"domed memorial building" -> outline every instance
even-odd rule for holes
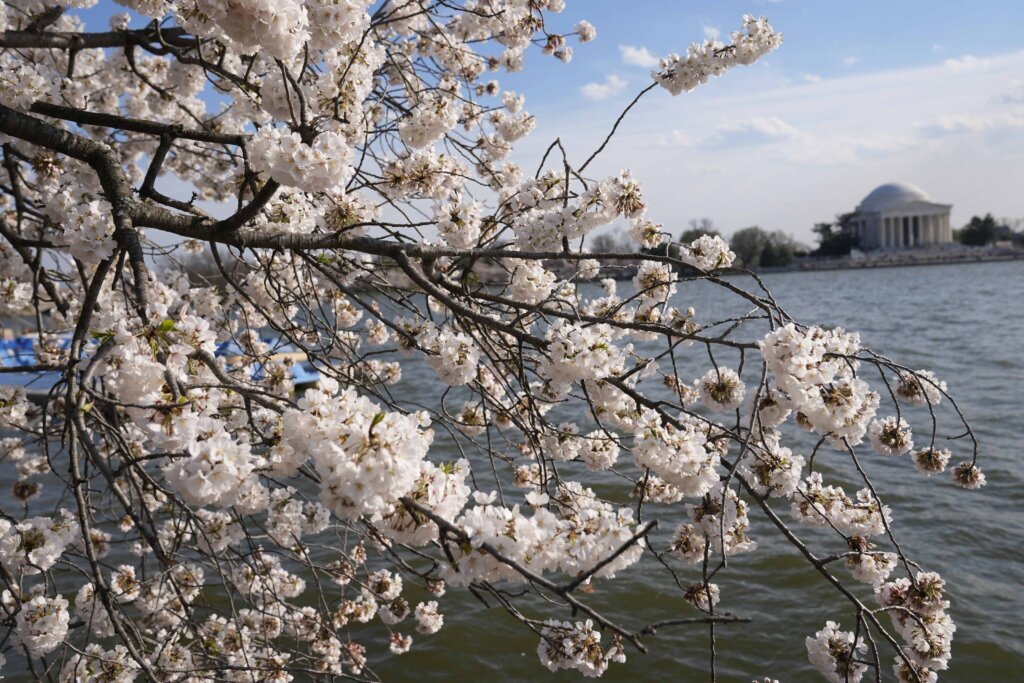
[[[915,247],[952,242],[949,220],[952,205],[934,202],[924,191],[912,185],[903,183],[887,183],[878,187],[866,196],[857,207],[850,223],[855,236],[859,238],[860,248],[865,250]]]

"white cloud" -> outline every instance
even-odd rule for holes
[[[588,99],[594,101],[600,101],[621,93],[628,85],[627,81],[611,73],[602,84],[594,82],[586,84],[580,88],[581,94]]]
[[[800,137],[800,131],[777,116],[752,116],[745,119],[728,122],[719,125],[714,133],[707,142],[714,145],[724,146],[741,145],[750,146]]]
[[[854,170],[858,165],[866,165],[873,161],[891,158],[914,147],[918,143],[909,139],[882,133],[844,135],[831,132],[814,131],[806,134],[778,148],[778,161],[794,167],[800,167],[804,169],[846,167]]]
[[[704,25],[702,28],[703,33],[706,38],[714,39],[718,38],[720,34],[720,30],[716,27],[708,25]]]
[[[816,74],[804,74],[802,77],[805,82],[813,84],[819,83],[823,80],[821,76]]]
[[[980,113],[949,115],[940,116],[934,121],[919,126],[918,130],[923,134],[929,137],[974,133],[980,133],[995,129],[1007,129],[1024,127],[1024,113]]]
[[[1007,104],[1024,104],[1024,80],[1018,79],[1014,79],[1006,91],[1000,94],[997,101]]]
[[[971,71],[976,70],[985,66],[987,61],[968,54],[958,58],[951,58],[944,61],[944,66],[955,72]]]
[[[660,60],[656,57],[645,47],[637,47],[626,45],[619,45],[619,49],[623,62],[630,65],[648,68],[654,68],[658,66]]]
[[[656,144],[660,147],[690,147],[695,146],[701,142],[699,138],[689,133],[673,129],[666,135],[662,135],[658,140]]]
[[[846,66],[854,66],[858,64],[862,61],[860,57],[856,55],[849,55],[842,58],[842,63]]]
[[[666,136],[662,136],[658,142],[659,146],[716,148],[743,146],[749,147],[798,138],[802,135],[798,129],[776,116],[751,116],[746,118],[727,121],[717,125],[709,135],[702,137],[674,129]]]

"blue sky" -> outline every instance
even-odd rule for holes
[[[513,157],[532,172],[547,145],[559,136],[578,164],[597,146],[625,104],[650,81],[645,59],[684,51],[689,44],[717,32],[724,41],[746,13],[765,15],[785,38],[782,48],[752,66],[738,68],[693,92],[674,97],[659,89],[649,94],[631,114],[608,149],[588,171],[595,176],[629,168],[643,182],[650,216],[676,235],[691,218],[711,217],[725,234],[750,225],[785,230],[808,242],[813,224],[853,208],[874,186],[891,181],[915,183],[938,201],[953,204],[952,224],[963,225],[973,214],[991,212],[998,217],[1024,218],[1024,193],[1020,190],[1024,153],[1024,0],[857,0],[566,0],[567,12],[551,17],[552,30],[567,30],[582,17],[597,26],[597,41],[575,46],[575,59],[566,65],[531,51],[523,73],[495,75],[503,86],[526,94],[526,109],[538,117],[539,125]],[[108,0],[85,13],[91,30],[104,30],[108,16],[124,9]]]
[[[502,77],[502,84],[527,94],[527,107],[541,122],[520,157],[524,164],[553,138],[560,135],[574,157],[581,160],[599,142],[623,106],[648,82],[650,68],[636,64],[645,53],[660,57],[716,31],[726,40],[744,13],[763,15],[786,37],[781,48],[752,67],[735,69],[693,92],[674,98],[657,89],[633,111],[593,172],[611,173],[626,166],[644,183],[651,216],[675,233],[692,217],[710,216],[726,234],[749,225],[783,229],[809,242],[813,223],[853,208],[873,187],[892,180],[917,184],[937,201],[953,203],[953,225],[963,224],[976,212],[1024,219],[1024,194],[1019,190],[1024,162],[1024,15],[1024,2],[780,0],[715,1],[661,0],[571,0],[557,27],[586,18],[597,26],[597,41],[575,47],[575,58],[569,66],[533,58],[524,73]]]

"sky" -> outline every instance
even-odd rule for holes
[[[659,88],[642,99],[588,175],[610,174],[627,167],[643,183],[650,217],[676,235],[694,218],[709,217],[724,234],[752,225],[784,230],[811,244],[813,224],[853,209],[875,186],[891,181],[915,184],[939,202],[953,204],[951,223],[959,227],[977,213],[1024,219],[1024,32],[1024,1],[870,0],[704,0],[567,0],[567,11],[552,20],[557,30],[585,17],[598,28],[595,42],[574,46],[574,60],[568,65],[532,56],[522,74],[502,75],[499,82],[526,95],[526,109],[538,117],[539,125],[516,156],[530,170],[548,144],[559,136],[578,164],[599,144],[622,109],[649,81],[654,60],[712,35],[726,41],[745,13],[765,16],[785,38],[781,48],[750,67],[739,67],[690,93],[673,97]]]
[[[573,62],[565,64],[531,51],[522,73],[495,75],[501,85],[526,95],[526,109],[538,118],[538,126],[512,157],[532,173],[550,142],[560,137],[577,166],[598,146],[623,108],[650,80],[650,71],[659,58],[712,35],[727,41],[746,13],[766,16],[785,39],[780,49],[749,67],[739,67],[694,91],[673,97],[659,87],[647,95],[627,117],[614,140],[587,172],[594,178],[627,168],[643,183],[649,216],[677,236],[693,218],[710,217],[725,235],[752,225],[783,230],[811,245],[813,225],[853,209],[874,187],[890,181],[916,184],[936,201],[953,205],[951,223],[960,227],[976,214],[1024,219],[1024,31],[1024,0],[566,0],[566,12],[550,17],[551,31],[567,31],[584,17],[597,27],[596,41],[574,45]],[[123,7],[106,0],[85,15],[93,31]]]

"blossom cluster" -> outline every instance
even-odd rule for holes
[[[593,621],[589,619],[583,622],[573,622],[553,620],[546,621],[541,631],[538,647],[538,655],[542,663],[551,671],[574,669],[589,678],[601,677],[611,662],[625,663],[626,657],[619,635],[615,634],[610,645],[606,647],[601,644],[602,633],[594,628]]]
[[[280,447],[282,462],[292,463],[288,469],[295,471],[302,462],[311,459],[320,478],[320,500],[333,514],[343,519],[356,519],[363,516],[382,517],[393,510],[400,498],[411,492],[420,477],[420,468],[433,437],[426,413],[407,415],[384,411],[352,388],[336,393],[329,383],[321,382],[320,388],[307,390],[296,409],[287,411],[282,418]]]
[[[49,183],[52,191],[47,197],[46,210],[48,217],[63,228],[58,240],[60,244],[67,246],[70,253],[85,264],[94,265],[109,257],[114,252],[115,244],[113,236],[115,227],[112,218],[111,205],[106,200],[97,198],[90,192],[83,190],[76,174],[69,173],[64,176],[51,179]]]
[[[790,407],[796,411],[798,422],[827,438],[837,448],[860,443],[880,403],[880,394],[871,390],[867,383],[854,374],[860,362],[853,357],[860,348],[859,335],[846,333],[841,329],[827,331],[817,327],[799,330],[792,322],[769,333],[760,343],[761,353],[780,390],[779,397],[786,397]]]
[[[0,519],[0,564],[9,572],[31,575],[46,571],[55,565],[69,545],[78,539],[80,529],[77,521],[68,510],[62,510],[58,519],[36,517],[14,524],[5,519]]]
[[[602,323],[586,326],[575,324],[563,318],[559,318],[547,330],[546,337],[550,343],[549,349],[550,359],[546,361],[541,371],[545,378],[559,388],[554,393],[566,392],[569,385],[577,381],[602,379],[622,371],[628,349],[624,350],[614,342],[611,326]]]
[[[675,531],[670,546],[670,552],[674,557],[691,564],[701,563],[706,556],[720,554],[725,556],[754,551],[758,545],[748,534],[750,524],[747,514],[747,505],[730,489],[724,499],[720,496],[710,496],[700,503],[691,506],[690,521],[680,524]]]
[[[649,411],[643,415],[634,435],[633,455],[638,466],[648,468],[669,485],[674,487],[684,495],[693,497],[702,496],[710,491],[717,483],[719,479],[717,468],[720,463],[719,451],[708,442],[707,435],[695,421],[683,419],[675,422],[665,421],[656,414]]]
[[[310,37],[309,28],[309,18],[305,4],[297,0],[286,0],[282,2],[275,0],[197,0],[196,5],[202,19],[196,19],[196,23],[208,21],[216,25],[225,36],[236,43],[244,50],[262,49],[278,59],[287,60],[295,56]]]
[[[833,525],[845,534],[865,537],[876,536],[885,533],[887,524],[892,521],[890,508],[879,501],[869,488],[860,489],[852,500],[841,487],[824,484],[821,473],[813,472],[802,481],[792,499],[791,511],[793,518],[804,524],[821,527]]]
[[[304,142],[297,132],[283,132],[279,128],[264,127],[254,136],[251,145],[252,162],[254,169],[268,176],[283,185],[300,188],[308,192],[322,191],[344,186],[352,173],[351,163],[353,152],[352,148],[341,134],[330,131],[321,132],[311,143]]]
[[[452,98],[441,96],[430,96],[423,99],[399,124],[399,132],[404,142],[412,148],[421,148],[429,145],[442,137],[458,124],[458,115],[456,106]]]
[[[806,637],[806,643],[809,659],[830,683],[860,683],[868,667],[860,661],[867,648],[866,643],[849,631],[841,631],[838,623],[829,620],[824,628],[815,633],[814,637]]]
[[[556,276],[545,268],[541,262],[536,260],[517,260],[510,263],[509,267],[513,269],[510,281],[510,294],[516,299],[529,304],[535,304],[547,298],[553,290],[557,280]]]
[[[34,656],[44,656],[58,647],[68,633],[70,618],[67,600],[60,596],[49,598],[43,595],[38,595],[23,603],[16,616],[15,632],[16,640]]]
[[[21,62],[9,53],[5,53],[0,59],[0,104],[19,111],[27,111],[36,101],[49,99],[56,88],[55,79],[45,70],[39,68],[30,63]]]
[[[950,603],[945,597],[945,583],[937,573],[920,571],[911,578],[904,577],[876,586],[876,597],[880,605],[889,609],[889,614],[895,627],[905,643],[903,651],[917,672],[926,679],[935,680],[934,672],[947,669],[951,653],[951,643],[956,627],[946,611]],[[897,657],[897,667],[907,666]],[[913,679],[909,676],[902,675],[901,679]]]
[[[713,39],[708,39],[702,44],[692,44],[684,57],[674,53],[661,61],[658,70],[651,73],[656,81],[673,95],[690,91],[714,77],[720,76],[725,70],[738,65],[749,65],[781,45],[782,36],[774,31],[766,19],[745,15],[741,30],[732,34],[732,42],[729,46]]]
[[[547,494],[532,490],[526,497],[533,510],[532,515],[526,515],[520,505],[510,507],[494,504],[497,493],[474,495],[476,504],[456,519],[455,523],[468,536],[468,544],[452,550],[455,562],[442,568],[441,577],[451,585],[467,585],[475,581],[505,581],[520,583],[526,580],[519,567],[535,574],[559,572],[575,575],[597,569],[598,563],[626,546],[626,550],[599,568],[593,576],[612,578],[620,571],[638,562],[644,547],[643,540],[629,545],[636,524],[630,508],[616,508],[599,500],[592,491],[574,483],[561,489],[555,499],[556,513],[544,506],[550,501]]]
[[[509,207],[517,211],[513,226],[520,248],[537,251],[546,251],[560,249],[564,240],[572,241],[585,236],[596,229],[609,224],[618,217],[635,218],[642,216],[646,209],[642,199],[642,187],[625,168],[619,175],[607,178],[581,193],[579,197],[565,206],[559,191],[565,189],[552,173],[525,182],[518,188],[507,191]]]

